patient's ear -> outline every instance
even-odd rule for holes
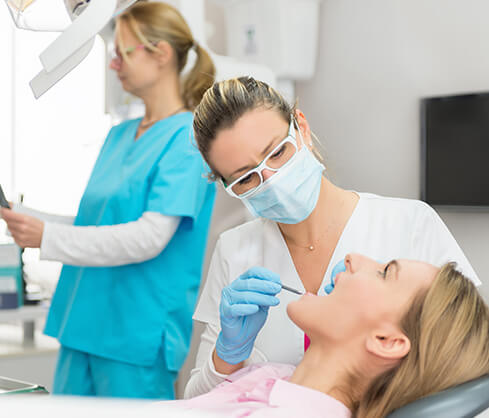
[[[398,330],[394,330],[387,332],[385,330],[378,330],[371,333],[366,342],[366,349],[371,353],[387,360],[399,360],[409,353],[411,346],[409,338]]]

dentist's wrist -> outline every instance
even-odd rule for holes
[[[228,375],[233,373],[238,370],[244,367],[244,361],[240,362],[236,364],[231,364],[219,357],[215,348],[212,355],[213,364],[216,371],[216,372],[224,375]]]

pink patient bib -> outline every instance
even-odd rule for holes
[[[310,340],[308,336],[306,335],[308,334],[304,334],[304,352],[306,352],[310,344]]]

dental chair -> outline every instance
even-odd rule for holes
[[[419,400],[409,404],[391,413],[387,418],[471,418],[476,416],[489,408],[489,374],[482,377]]]

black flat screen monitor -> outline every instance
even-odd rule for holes
[[[421,101],[421,124],[422,182],[421,187],[423,200],[432,205],[480,207],[489,207],[489,93],[427,98]]]

